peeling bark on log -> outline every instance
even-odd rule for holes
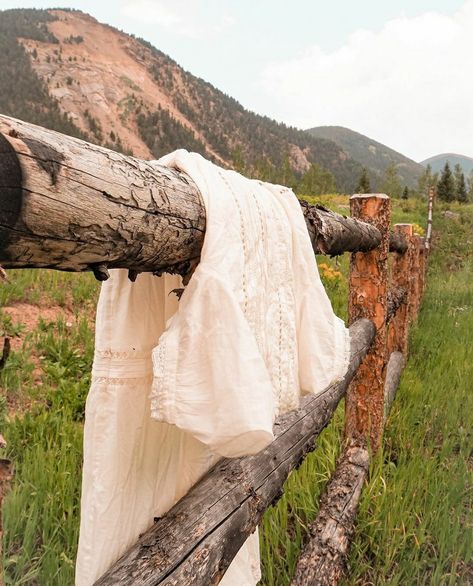
[[[255,456],[222,460],[180,501],[162,518],[158,520],[120,560],[97,582],[95,586],[155,586],[161,584],[168,586],[196,585],[205,586],[218,583],[233,558],[245,540],[256,528],[265,510],[281,497],[284,483],[290,472],[301,464],[306,454],[314,448],[317,437],[330,420],[349,383],[370,346],[375,333],[374,325],[368,320],[360,320],[351,326],[351,355],[349,368],[343,381],[329,387],[318,397],[308,396],[302,399],[300,408],[278,418],[275,425],[275,439],[270,446]]]
[[[401,233],[395,232],[390,232],[389,243],[389,252],[395,252],[399,254],[403,254],[407,251],[408,243]]]
[[[354,524],[363,485],[368,473],[369,465],[369,453],[365,446],[353,445],[347,447],[337,464],[336,469],[326,491],[321,499],[319,512],[315,521],[309,527],[309,540],[298,561],[294,577],[291,586],[334,586],[338,584],[344,573],[346,564],[346,557],[349,545],[354,529]]]
[[[401,352],[396,351],[391,353],[386,370],[385,393],[385,419],[389,413],[390,409],[395,397],[400,381],[402,373],[405,366],[405,358]]]
[[[186,272],[188,263],[199,257],[205,230],[205,214],[198,190],[190,178],[174,170],[122,155],[46,129],[9,118],[0,115],[0,263],[5,267],[44,267],[75,271],[96,270],[98,277],[106,278],[106,267],[121,267],[141,271],[158,271],[164,268],[171,271]]]
[[[205,231],[205,211],[197,187],[186,174],[130,157],[36,126],[0,115],[0,263],[9,268],[51,268],[73,271],[93,270],[99,280],[107,279],[107,268],[129,268],[133,276],[142,271],[188,273],[199,259]],[[379,232],[372,226],[302,203],[315,252],[326,254],[339,254],[344,248],[368,250],[379,244]]]
[[[319,254],[325,254],[331,256],[336,256],[346,252],[367,252],[377,247],[381,241],[381,233],[375,226],[350,217],[340,215],[320,205],[310,205],[305,200],[300,200],[314,251]],[[398,234],[390,233],[390,251],[402,253],[407,247],[407,243]]]
[[[352,216],[375,224],[383,235],[381,245],[375,250],[365,253],[355,253],[351,255],[350,266],[349,307],[349,318],[351,322],[362,317],[371,319],[376,326],[377,332],[375,340],[352,382],[347,394],[346,401],[345,434],[349,441],[370,441],[371,448],[376,451],[381,443],[384,415],[384,383],[386,360],[386,321],[387,307],[388,255],[390,212],[390,199],[385,195],[379,195],[354,196],[350,199]]]

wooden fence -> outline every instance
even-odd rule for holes
[[[413,234],[412,224],[398,224],[390,231],[391,201],[383,194],[355,195],[350,199],[351,217],[341,216],[322,207],[300,201],[315,253],[334,255],[351,251],[349,301],[351,352],[349,367],[344,380],[327,388],[320,396],[303,398],[299,409],[282,416],[275,423],[275,442],[255,456],[222,460],[162,518],[157,520],[127,553],[97,582],[97,586],[126,585],[216,585],[245,539],[254,531],[266,509],[280,498],[285,480],[315,446],[319,434],[329,422],[340,400],[346,396],[345,447],[336,471],[321,502],[320,512],[310,531],[311,536],[296,569],[293,584],[335,584],[341,576],[359,498],[368,469],[369,453],[381,444],[385,418],[395,394],[406,358],[409,324],[416,318],[424,285],[427,255],[431,245],[433,192],[429,203],[429,229],[426,241]],[[108,268],[128,268],[131,281],[142,271],[180,273],[186,283],[197,265],[205,231],[205,214],[200,195],[192,180],[185,174],[129,157],[11,118],[0,116],[0,264],[6,268],[51,268],[74,271],[92,270],[98,280],[108,279]]]

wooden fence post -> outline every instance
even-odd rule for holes
[[[391,206],[389,196],[382,194],[354,195],[350,199],[352,217],[374,224],[380,230],[382,237],[379,247],[367,253],[352,253],[350,263],[349,298],[349,319],[350,323],[361,317],[371,319],[375,324],[377,331],[375,339],[349,388],[346,398],[345,435],[347,440],[369,440],[373,451],[377,450],[381,442],[384,413],[384,385],[386,361],[386,334],[389,230]]]
[[[390,322],[388,334],[388,356],[394,351],[400,351],[406,358],[408,345],[408,308],[410,305],[410,280],[412,249],[413,224],[396,224],[394,227],[394,232],[402,236],[408,243],[408,249],[404,254],[394,253],[391,274],[391,286],[395,288],[403,288],[406,292],[406,299]]]
[[[410,302],[408,307],[409,315],[409,324],[416,320],[419,306],[419,291],[420,269],[420,243],[418,235],[414,235],[411,242],[412,249],[411,264],[410,289]]]
[[[433,187],[430,187],[429,190],[428,209],[427,232],[426,231],[425,247],[427,254],[430,252],[432,239],[433,211],[434,201],[435,191]]]
[[[421,301],[425,289],[426,267],[426,249],[425,247],[426,241],[425,237],[419,237],[420,248],[419,251],[420,256],[419,257],[419,293],[420,297],[419,301]]]

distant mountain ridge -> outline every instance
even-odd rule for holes
[[[468,175],[473,171],[473,158],[466,156],[453,153],[444,153],[428,158],[421,162],[424,167],[431,166],[433,172],[441,172],[444,167],[447,160],[452,170],[456,164],[460,165],[466,177]]]
[[[246,110],[237,101],[181,68],[175,61],[148,43],[98,22],[87,14],[73,10],[14,9],[0,12],[0,113],[13,116],[147,159],[154,158],[177,148],[185,148],[199,152],[222,165],[234,166],[236,157],[250,169],[269,164],[284,171],[288,164],[291,171],[301,176],[314,162],[334,175],[339,190],[350,193],[355,187],[363,166],[333,141],[317,137]]]
[[[355,160],[368,169],[374,188],[379,183],[384,171],[391,163],[395,163],[401,183],[411,188],[416,186],[417,180],[424,170],[422,165],[394,150],[362,134],[341,126],[321,126],[309,129],[306,132],[315,137],[331,140],[341,147],[346,152],[348,156]]]

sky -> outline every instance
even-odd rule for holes
[[[101,21],[146,39],[192,73],[204,79],[241,102],[246,108],[303,129],[323,125],[341,125],[365,134],[418,161],[443,152],[454,152],[473,157],[473,78],[471,71],[473,52],[473,0],[272,0],[59,0],[60,6],[81,9]],[[58,4],[47,0],[0,0],[0,9],[33,7],[48,8]]]

